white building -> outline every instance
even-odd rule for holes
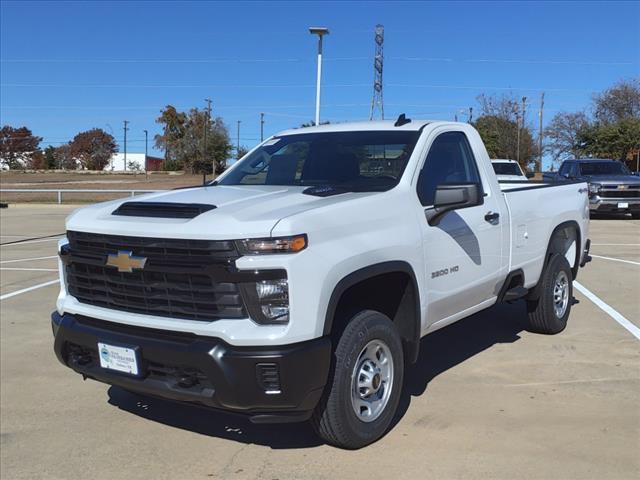
[[[125,169],[124,157],[124,153],[116,153],[111,158],[108,165],[103,169],[106,171],[144,171],[145,167],[145,153],[127,153],[127,164]]]

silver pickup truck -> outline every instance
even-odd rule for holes
[[[545,174],[544,179],[548,181],[586,181],[589,185],[589,207],[592,213],[630,213],[633,219],[640,219],[640,177],[633,174],[622,162],[608,159],[577,159],[564,161],[557,174]]]

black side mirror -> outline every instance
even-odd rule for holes
[[[443,184],[437,186],[435,196],[433,207],[425,210],[425,215],[428,222],[431,226],[437,225],[445,214],[450,211],[480,205],[483,203],[483,196],[482,189],[480,184]]]
[[[570,177],[572,176],[568,173],[564,173],[563,176],[568,179],[572,178]]]
[[[525,176],[526,176],[527,179],[530,179],[535,177],[535,173],[533,172],[526,172]]]

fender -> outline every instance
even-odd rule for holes
[[[342,278],[335,286],[330,297],[327,307],[324,324],[323,335],[329,335],[331,332],[336,311],[339,302],[343,294],[351,287],[363,281],[383,274],[392,273],[406,273],[409,277],[412,283],[415,294],[414,309],[414,320],[411,325],[405,326],[400,332],[407,349],[406,358],[412,363],[417,360],[420,339],[421,323],[420,293],[414,270],[409,263],[402,261],[390,261],[368,266],[355,271]]]
[[[582,233],[579,225],[575,220],[571,220],[562,223],[556,226],[549,237],[548,244],[544,259],[543,267],[541,271],[541,277],[547,265],[551,256],[551,248],[552,240],[558,231],[568,227],[573,227],[576,232],[576,257],[572,269],[573,279],[576,279],[580,264],[580,257],[582,253],[582,242],[581,244]],[[540,280],[533,288],[532,288],[526,298],[533,301],[539,297],[539,290]]]

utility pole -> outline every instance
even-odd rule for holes
[[[516,160],[520,165],[520,117],[520,113],[517,109],[516,111],[516,115],[517,131],[517,147]]]
[[[264,138],[264,122],[265,124],[264,117],[264,113],[261,112],[260,115],[260,141],[263,142]]]
[[[127,131],[129,130],[128,126],[129,122],[130,121],[124,120],[124,128],[123,126],[124,134],[124,171],[126,171],[127,167]]]
[[[473,107],[469,107],[469,113],[468,122],[469,124],[472,123],[473,113]]]
[[[144,132],[145,136],[145,159],[144,163],[145,173],[145,179],[148,180],[148,132],[145,128]]]
[[[517,130],[517,160],[520,164],[521,136],[521,130],[524,126],[525,122],[525,110],[526,98],[524,95],[521,100],[522,100],[522,108],[521,117],[518,113],[517,118]]]
[[[237,149],[236,156],[238,160],[240,157],[240,126],[241,122],[239,119],[237,122]]]
[[[375,26],[374,35],[375,48],[374,61],[374,74],[373,93],[370,114],[370,121],[377,117],[378,112],[381,120],[384,120],[383,89],[383,71],[384,55],[383,51],[384,35],[384,26],[380,24]]]
[[[541,95],[539,117],[539,158],[536,170],[536,172],[542,172],[543,143],[543,117],[544,99],[545,93],[542,91]]]
[[[211,105],[212,101],[210,98],[206,98],[205,101],[207,104],[204,129],[203,140],[204,145],[203,146],[203,166],[206,161],[207,137],[207,133],[211,116]],[[212,179],[215,174],[215,159],[212,159]],[[203,184],[205,183],[206,177],[206,173],[203,169]]]

